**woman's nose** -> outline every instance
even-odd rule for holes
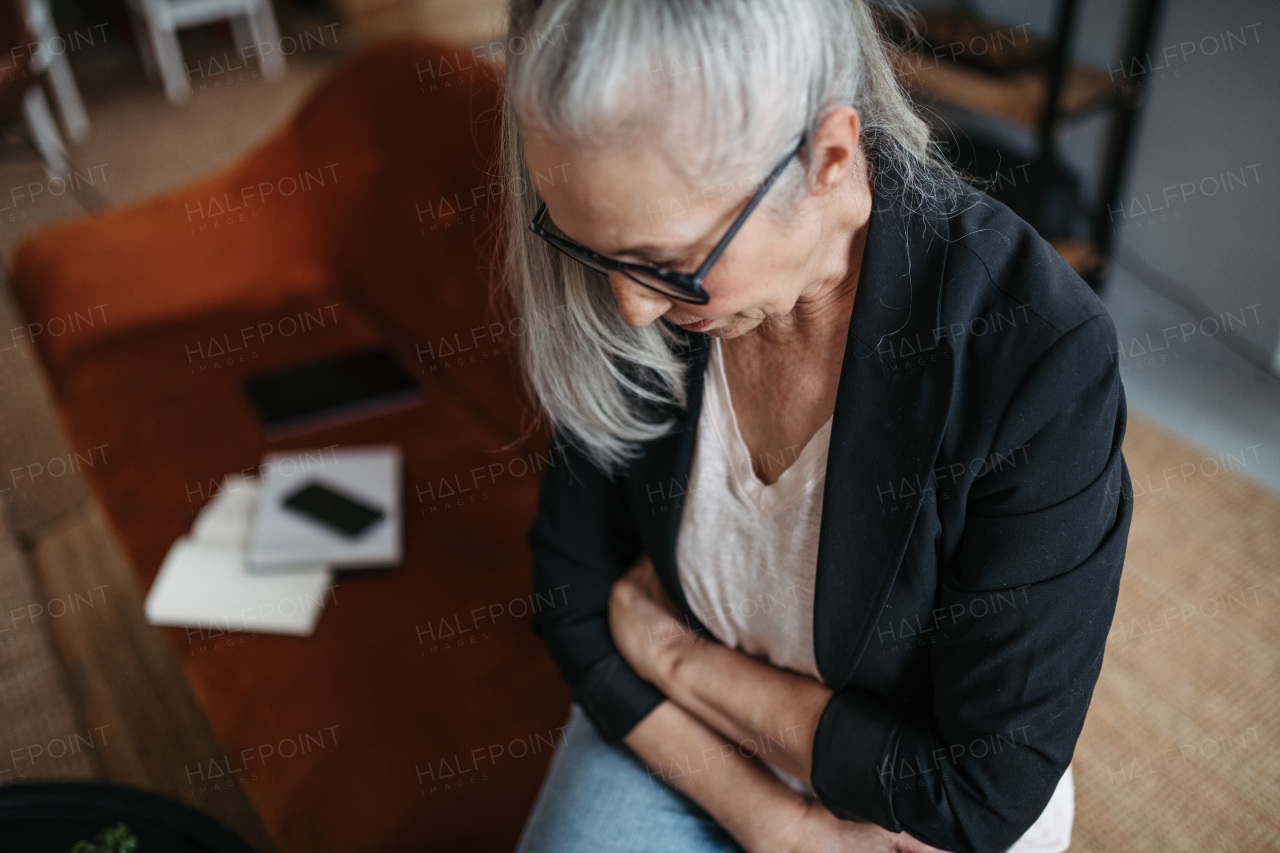
[[[664,314],[672,307],[673,301],[665,296],[634,281],[624,274],[611,271],[608,275],[611,288],[623,320],[629,325],[637,328],[646,326]]]

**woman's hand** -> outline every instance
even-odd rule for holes
[[[647,555],[642,555],[630,569],[613,584],[609,605],[609,625],[615,645],[637,674],[660,688],[665,684],[681,653],[704,639],[685,624],[676,608],[666,595]]]
[[[874,823],[841,820],[832,814],[820,801],[805,797],[796,818],[783,829],[782,841],[774,848],[792,853],[947,853],[913,838],[905,832],[893,833]]]

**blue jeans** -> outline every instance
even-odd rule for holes
[[[640,853],[645,850],[666,853],[744,853],[741,847],[708,813],[687,796],[651,774],[645,764],[623,743],[612,744],[604,741],[580,707],[573,702],[563,741],[557,748],[519,842],[516,853]]]

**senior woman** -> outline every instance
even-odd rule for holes
[[[535,591],[563,603],[533,618],[573,696],[569,725],[521,837],[520,851],[925,851],[1056,853],[1068,848],[1073,812],[1071,761],[1099,672],[1116,601],[1133,499],[1120,448],[1126,419],[1112,322],[1091,290],[1028,225],[991,197],[963,185],[941,160],[898,86],[863,0],[514,0],[505,86],[505,169],[538,191],[511,195],[505,237],[508,290],[527,327],[520,353],[526,382],[552,426],[559,461],[545,472],[531,542]]]

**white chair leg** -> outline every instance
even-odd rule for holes
[[[46,171],[50,178],[58,177],[65,178],[70,170],[66,149],[58,132],[57,126],[42,88],[37,84],[28,89],[23,98],[23,113],[32,137],[34,146],[44,162]]]
[[[254,10],[247,18],[249,28],[256,46],[265,46],[266,50],[258,55],[264,79],[279,80],[285,73],[285,62],[281,49],[280,39],[273,9],[269,0],[259,0]]]
[[[48,0],[28,0],[26,8],[29,24],[41,48],[41,53],[34,65],[36,71],[46,71],[50,80],[53,96],[67,134],[73,141],[82,142],[88,137],[89,121],[65,52],[53,53],[53,46],[58,37]]]
[[[56,102],[68,137],[75,142],[83,142],[89,135],[90,124],[85,108],[68,61],[63,54],[53,60],[48,72],[53,96]]]
[[[234,15],[230,19],[233,40],[237,50],[237,61],[246,62],[252,54],[254,46],[253,35],[248,20],[248,15]]]
[[[174,104],[186,102],[191,93],[191,86],[184,63],[180,44],[175,30],[158,25],[153,21],[148,21],[149,26],[156,51],[156,57],[167,98]]]

